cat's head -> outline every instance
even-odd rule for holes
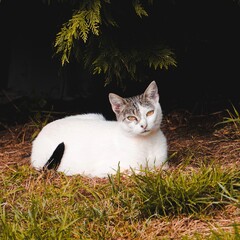
[[[139,95],[127,98],[124,98],[112,93],[109,94],[109,100],[111,104],[113,110],[116,115],[117,121],[120,122],[124,130],[130,134],[135,135],[147,135],[159,129],[162,119],[162,112],[161,107],[159,103],[159,99],[158,88],[156,82],[152,81],[143,93]]]

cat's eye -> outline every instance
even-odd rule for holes
[[[130,121],[137,121],[137,118],[134,116],[129,116],[126,118]]]
[[[154,110],[150,110],[152,111],[148,111],[146,115],[146,116],[150,116],[154,114]]]

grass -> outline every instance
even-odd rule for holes
[[[228,116],[223,118],[223,121],[220,122],[215,125],[217,125],[221,124],[233,126],[233,128],[231,129],[233,129],[232,133],[233,135],[240,136],[240,115],[238,111],[234,105],[232,105],[232,110],[227,109],[226,111],[228,115]]]
[[[235,212],[240,212],[240,167],[237,163],[227,167],[222,166],[220,162],[207,159],[194,164],[194,168],[189,165],[195,150],[189,150],[189,155],[178,165],[166,171],[150,171],[146,169],[140,174],[125,175],[119,171],[105,179],[88,178],[80,176],[69,177],[53,171],[43,172],[38,172],[26,165],[11,164],[0,176],[0,240],[51,239],[65,240],[80,239],[87,240],[114,239],[118,240],[125,239],[147,240],[158,239],[168,240],[172,239],[195,240],[235,240],[240,239],[239,221],[234,222],[218,227],[214,225],[212,220],[218,215],[225,214],[228,207],[233,208]],[[201,222],[204,226],[205,231],[197,230],[193,232],[181,234],[181,228],[187,228],[190,221]],[[235,134],[239,132],[239,115],[235,108],[234,114],[229,114],[229,118],[224,119],[224,124],[234,124]],[[179,235],[172,235],[173,228],[179,228]]]
[[[142,231],[141,225],[146,226],[151,219],[170,218],[183,215],[196,218],[213,214],[218,209],[231,204],[239,208],[240,184],[240,172],[238,166],[227,170],[213,164],[201,165],[198,170],[186,173],[186,169],[180,167],[171,172],[151,172],[147,170],[143,174],[128,176],[118,173],[104,180],[87,179],[80,176],[72,177],[67,177],[62,174],[53,172],[37,173],[27,166],[13,167],[1,177],[0,182],[1,187],[0,194],[0,239],[141,239]],[[212,232],[212,239],[219,234],[224,236],[230,233]]]

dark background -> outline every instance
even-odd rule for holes
[[[178,109],[186,109],[194,114],[207,114],[224,110],[234,104],[237,109],[239,108],[240,50],[240,6],[238,1],[229,0],[197,1],[155,1],[155,6],[149,13],[149,17],[142,19],[140,26],[136,25],[136,41],[143,41],[147,36],[153,39],[161,34],[176,54],[177,67],[172,67],[167,70],[152,70],[147,81],[139,83],[132,81],[128,81],[124,89],[113,82],[105,87],[103,76],[92,76],[88,74],[74,62],[70,63],[64,71],[64,77],[60,77],[61,69],[58,59],[53,57],[54,49],[53,45],[55,37],[61,26],[71,15],[73,9],[67,4],[59,4],[55,3],[49,6],[41,1],[22,0],[22,1],[2,0],[0,4],[0,28],[1,32],[0,43],[1,60],[0,83],[1,98],[0,107],[0,122],[5,124],[22,120],[33,110],[47,110],[62,111],[70,114],[74,113],[101,112],[108,118],[114,118],[108,99],[108,92],[114,92],[124,97],[135,95],[143,92],[149,83],[154,80],[158,83],[161,105],[165,114]],[[120,13],[126,15],[125,19],[122,23],[122,28],[135,23],[129,22],[127,16],[127,10]],[[128,35],[134,36],[135,32],[129,29]]]

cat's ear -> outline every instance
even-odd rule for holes
[[[159,100],[158,88],[156,82],[154,81],[152,81],[147,88],[144,93],[144,96],[150,100],[153,100],[154,102],[158,102]]]
[[[109,96],[109,100],[111,104],[112,108],[113,111],[118,115],[123,109],[125,105],[125,103],[124,99],[116,94],[112,93],[110,93]]]

